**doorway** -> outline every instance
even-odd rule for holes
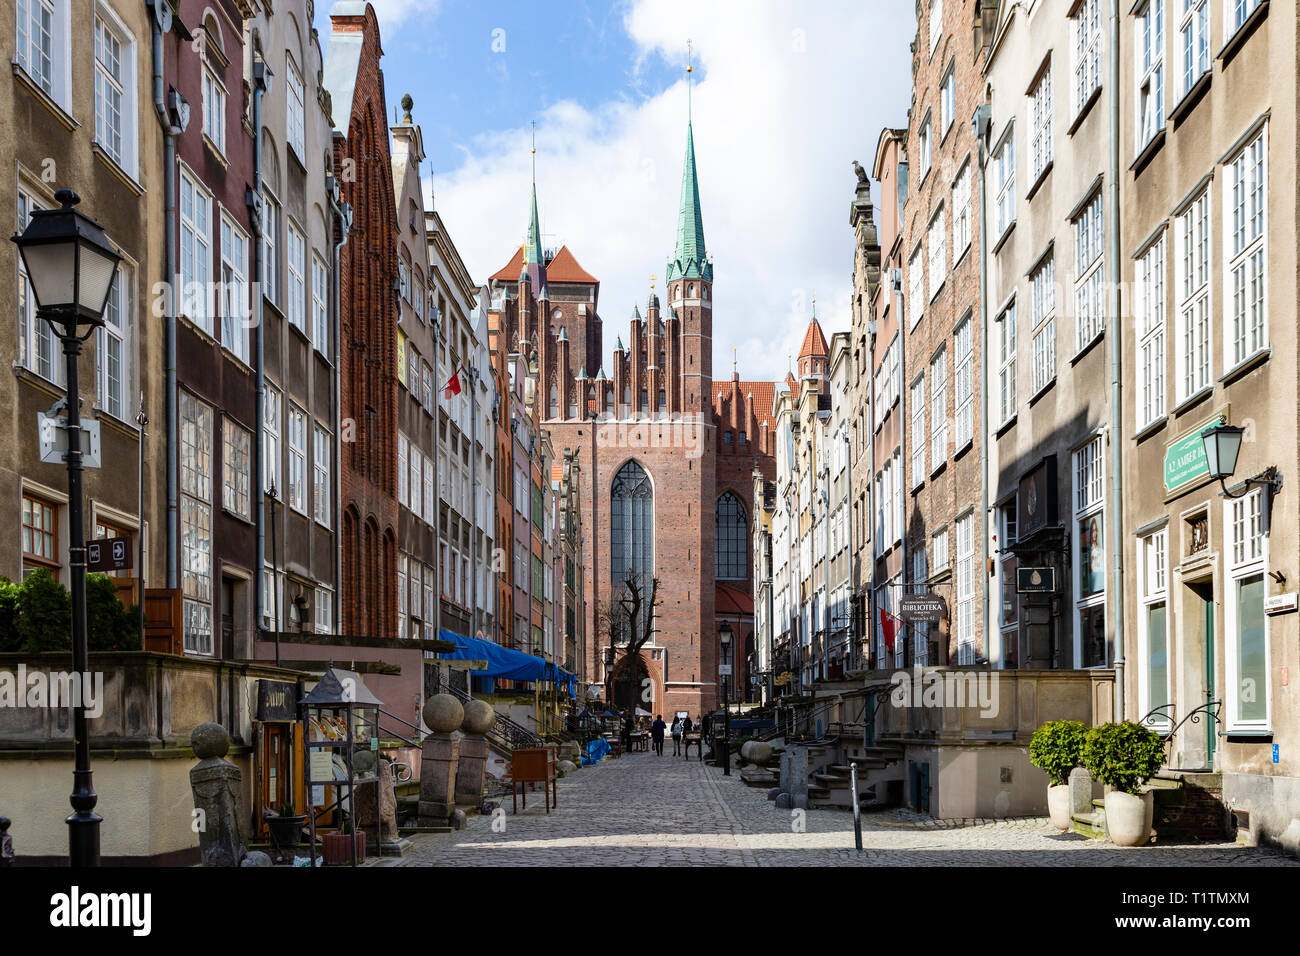
[[[1170,649],[1179,652],[1181,659],[1181,676],[1174,721],[1181,721],[1194,710],[1217,699],[1215,629],[1216,602],[1212,577],[1185,584],[1182,607],[1181,647]],[[1186,770],[1212,770],[1215,762],[1218,725],[1212,717],[1206,715],[1182,725],[1174,745],[1174,767]]]

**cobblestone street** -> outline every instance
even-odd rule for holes
[[[558,808],[546,814],[541,791],[529,795],[528,809],[514,816],[508,797],[503,800],[505,832],[494,832],[489,816],[471,816],[467,829],[458,833],[420,836],[414,851],[394,866],[546,865],[690,866],[697,865],[758,866],[898,865],[1061,866],[1283,866],[1300,863],[1280,853],[1230,844],[1154,846],[1128,850],[1073,834],[1059,834],[1044,818],[943,824],[903,809],[863,815],[863,852],[855,851],[851,814],[824,809],[806,813],[804,832],[796,832],[790,811],[777,811],[761,789],[745,787],[736,774],[725,778],[719,769],[693,760],[637,753],[584,769],[558,783]]]

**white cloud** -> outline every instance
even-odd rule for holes
[[[814,294],[825,333],[848,328],[853,242],[847,216],[856,181],[850,164],[856,159],[869,169],[881,128],[903,125],[910,98],[910,56],[906,42],[915,32],[913,7],[898,0],[807,4],[633,0],[624,22],[642,61],[659,56],[683,63],[683,80],[651,99],[629,100],[624,90],[611,90],[607,105],[588,110],[570,101],[558,102],[537,118],[539,206],[545,245],[567,244],[585,268],[600,278],[606,361],[636,302],[644,305],[653,273],[658,290],[674,243],[686,125],[685,40],[690,36],[695,48],[694,132],[706,240],[715,260],[714,376],[729,378],[733,346],[738,349],[742,377],[781,379],[804,334]],[[529,129],[489,131],[464,144],[465,164],[436,183],[438,207],[476,280],[481,282],[507,262],[526,231],[529,181]]]
[[[367,0],[374,9],[381,28],[381,36],[390,35],[391,30],[413,16],[420,16],[426,23],[437,16],[442,0]]]

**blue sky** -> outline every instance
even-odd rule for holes
[[[735,347],[743,378],[781,379],[809,321],[813,297],[827,335],[848,327],[853,243],[847,216],[854,185],[853,159],[869,168],[881,128],[905,125],[910,98],[910,42],[916,31],[914,8],[903,0],[627,0],[616,2],[511,3],[462,0],[372,0],[380,19],[389,112],[408,91],[424,135],[426,186],[475,280],[481,283],[509,259],[527,227],[530,123],[537,122],[539,199],[544,245],[567,244],[584,267],[602,280],[599,309],[604,322],[606,359],[632,310],[661,278],[673,243],[685,137],[687,39],[695,41],[694,125],[706,239],[715,260],[714,378],[729,377]],[[328,44],[328,5],[322,1],[315,15],[323,46]]]

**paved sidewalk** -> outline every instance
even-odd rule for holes
[[[831,809],[799,813],[776,810],[763,791],[742,785],[737,774],[725,778],[719,769],[692,760],[635,753],[586,768],[558,782],[558,807],[547,815],[540,791],[530,795],[528,810],[514,815],[507,797],[495,831],[490,816],[471,817],[466,829],[457,833],[420,836],[412,854],[386,865],[423,866],[535,866],[570,865],[663,866],[833,866],[878,865],[933,866],[1299,866],[1300,861],[1272,851],[1238,846],[1231,843],[1124,848],[1055,830],[1044,818],[954,823],[936,821],[903,809],[863,815],[863,852],[855,851],[851,814]]]

